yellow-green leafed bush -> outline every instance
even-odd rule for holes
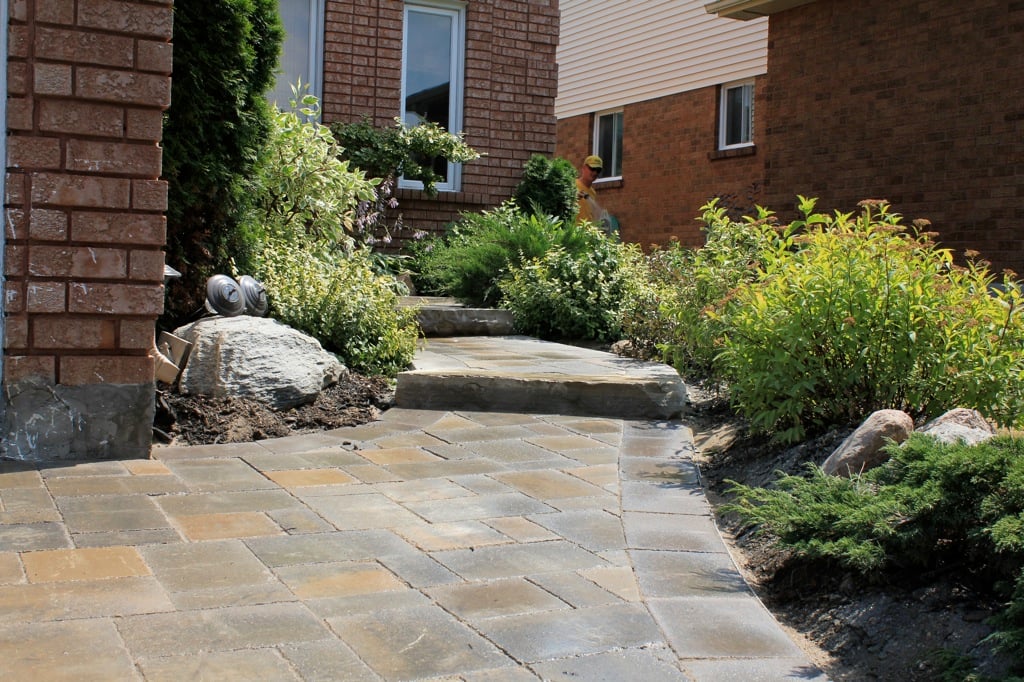
[[[347,257],[337,252],[302,249],[284,242],[270,242],[262,255],[259,274],[267,290],[273,317],[318,339],[326,349],[336,353],[349,368],[367,373],[393,376],[410,365],[414,354],[418,333],[414,309],[396,309],[397,298],[390,278],[374,273],[368,252],[360,250]]]
[[[954,407],[973,408],[1004,425],[1019,425],[1024,417],[1024,320],[1019,311],[1023,301],[1020,287],[1008,272],[998,284],[982,263],[957,266],[948,250],[937,247],[926,234],[904,228],[885,202],[862,201],[860,214],[813,214],[814,201],[801,198],[804,219],[795,224],[801,231],[790,247],[766,251],[758,278],[739,285],[725,301],[718,318],[725,330],[723,351],[715,361],[730,387],[732,401],[760,431],[773,432],[780,441],[797,441],[807,433],[832,424],[855,421],[880,408],[902,409],[914,415],[934,416]]]

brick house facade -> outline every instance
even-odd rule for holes
[[[653,244],[665,244],[674,239],[687,246],[703,246],[704,236],[698,219],[701,207],[714,196],[740,213],[752,210],[761,200],[763,157],[759,146],[720,151],[716,149],[718,87],[711,86],[623,106],[623,157],[627,165],[622,178],[595,182],[601,204],[619,220],[621,239],[646,247]],[[557,154],[577,164],[590,153],[594,114],[585,114],[558,120]],[[754,117],[755,139],[764,139],[763,117]],[[756,80],[755,99],[762,101],[763,77]]]
[[[974,248],[997,269],[1008,268],[1024,275],[1024,94],[1020,86],[1024,65],[1024,4],[1016,0],[974,0],[968,4],[935,0],[819,0],[774,14],[769,18],[769,69],[764,108],[767,120],[764,201],[784,215],[797,193],[820,198],[819,206],[851,212],[862,198],[885,198],[909,221],[927,217],[943,245],[958,253]],[[821,59],[822,46],[826,46],[830,59]]]
[[[4,258],[2,443],[0,455],[18,459],[92,458],[149,455],[154,409],[154,362],[150,356],[156,320],[163,307],[166,186],[160,179],[162,116],[170,97],[172,6],[171,0],[9,0]]]
[[[397,194],[405,228],[398,238],[406,237],[414,231],[441,231],[462,212],[492,208],[510,197],[531,154],[553,154],[555,138],[554,98],[558,88],[555,54],[559,33],[559,4],[557,0],[531,0],[525,3],[506,0],[470,0],[465,6],[465,43],[462,126],[465,142],[485,156],[464,166],[459,191],[442,192],[433,199],[414,189],[400,189]],[[322,113],[324,122],[341,121],[352,122],[368,116],[377,126],[391,126],[400,112],[403,59],[403,14],[406,3],[394,0],[326,0],[324,22]]]

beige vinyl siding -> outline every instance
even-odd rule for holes
[[[743,22],[720,18],[704,11],[705,0],[561,0],[561,34],[557,57],[559,68],[559,91],[555,106],[556,117],[564,118],[764,74],[767,69],[767,18]]]

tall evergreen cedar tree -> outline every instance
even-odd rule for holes
[[[167,264],[183,273],[181,278],[169,282],[161,327],[174,328],[203,306],[206,279],[217,271],[224,272],[238,244],[237,223],[247,201],[246,182],[269,134],[271,110],[264,95],[273,84],[284,33],[275,0],[176,0],[174,9],[172,102],[164,118],[163,176],[169,184],[167,220]]]

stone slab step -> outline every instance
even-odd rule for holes
[[[673,368],[666,365],[623,358],[607,352],[515,336],[494,337],[453,337],[429,339],[417,353],[411,370],[398,374],[395,406],[412,409],[518,412],[610,417],[629,419],[664,419],[680,416],[688,404],[685,384]]]
[[[452,298],[411,296],[400,298],[399,307],[418,306],[417,319],[424,335],[430,337],[507,335],[513,332],[513,317],[511,311],[495,309],[469,307]]]

